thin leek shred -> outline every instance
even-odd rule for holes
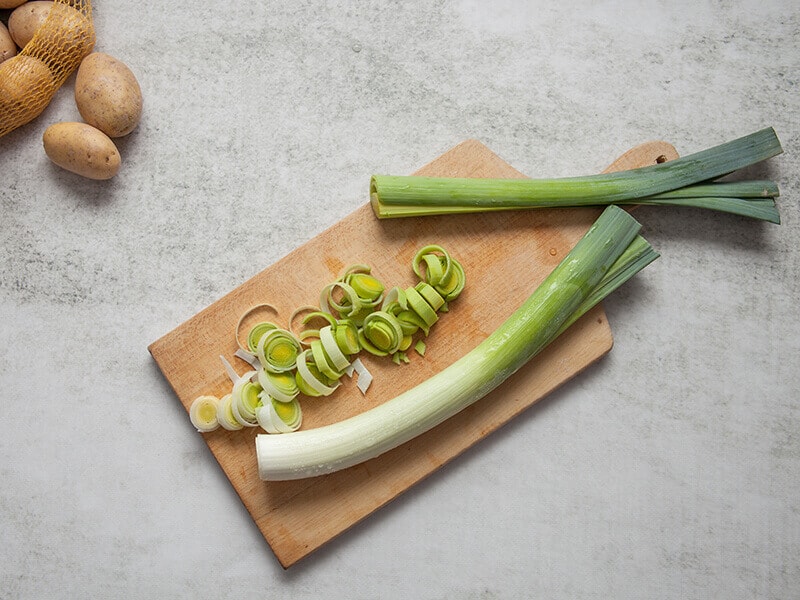
[[[781,145],[773,129],[767,128],[735,140],[668,162],[626,171],[587,176],[551,179],[502,179],[442,178],[374,175],[371,179],[370,198],[374,212],[380,218],[466,213],[527,208],[564,207],[617,204],[644,204],[701,207],[779,223],[780,219],[774,200],[779,194],[776,184],[770,181],[753,181],[718,183],[713,180],[782,153]]]
[[[450,366],[417,386],[382,404],[353,417],[328,426],[278,436],[256,435],[256,450],[260,478],[264,480],[298,479],[331,473],[360,463],[382,454],[429,430],[486,395],[542,350],[574,321],[577,313],[582,314],[655,257],[647,248],[649,244],[637,237],[640,227],[637,221],[622,209],[612,205],[606,209],[582,239],[512,316],[475,348]]]

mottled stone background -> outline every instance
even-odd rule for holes
[[[71,93],[71,79],[39,120],[0,139],[0,598],[105,597],[328,598],[791,598],[800,595],[800,181],[800,8],[794,0],[633,2],[609,1],[261,2],[195,3],[95,0],[98,48],[130,64],[145,94],[145,113],[138,130],[119,144],[125,165],[117,178],[105,183],[85,181],[49,164],[39,141],[47,124],[79,118]],[[624,150],[647,139],[666,139],[685,154],[768,126],[776,127],[786,153],[749,173],[776,179],[781,187],[781,227],[697,210],[642,209],[636,214],[663,257],[606,303],[616,346],[604,360],[431,478],[288,572],[282,570],[146,351],[146,345],[364,203],[370,173],[409,173],[467,137],[479,139],[522,172],[536,177],[597,172]]]

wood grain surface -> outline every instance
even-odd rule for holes
[[[362,353],[362,359],[376,378],[365,397],[347,377],[339,390],[329,398],[303,398],[304,428],[312,428],[344,419],[385,401],[436,373],[471,350],[513,312],[567,253],[598,216],[599,209],[509,211],[484,214],[378,220],[368,203],[148,346],[150,352],[186,411],[195,397],[204,394],[225,395],[232,385],[218,356],[224,355],[241,374],[247,365],[232,356],[237,347],[234,332],[240,317],[255,304],[270,303],[279,311],[269,317],[284,325],[295,307],[318,303],[319,290],[349,264],[368,263],[386,286],[415,284],[410,262],[418,247],[435,242],[447,248],[464,265],[468,282],[466,290],[432,328],[424,359],[410,351],[411,364],[399,365]],[[253,441],[260,428],[231,432],[220,429],[203,437],[282,566],[288,568],[427,476],[602,357],[612,348],[612,334],[601,305],[597,307],[575,324],[541,354],[485,398],[425,434],[385,454],[356,467],[322,477],[287,482],[264,482],[259,479]],[[416,172],[420,175],[464,177],[525,177],[477,141],[468,139]],[[647,142],[623,154],[607,171],[633,168],[676,157],[675,149],[663,142]]]

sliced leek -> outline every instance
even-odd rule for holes
[[[219,401],[217,411],[217,419],[220,425],[225,429],[230,431],[234,431],[243,429],[243,425],[237,420],[233,412],[232,405],[232,394],[225,394]]]
[[[340,346],[333,331],[332,326],[328,325],[319,330],[319,334],[320,342],[328,357],[330,358],[333,368],[339,371],[343,371],[350,363],[350,361]]]
[[[374,175],[370,183],[370,199],[375,214],[380,218],[462,213],[523,208],[564,207],[617,204],[646,204],[694,206],[730,212],[777,223],[781,220],[773,201],[779,192],[774,182],[731,182],[720,188],[709,182],[740,169],[780,154],[782,149],[774,130],[767,128],[746,136],[705,150],[656,165],[625,171],[595,175],[554,179],[502,179],[442,178]]]
[[[246,343],[243,344],[240,337],[241,333],[241,327],[246,319],[255,312],[265,309],[277,313],[276,307],[268,303],[260,303],[251,307],[241,315],[236,325],[234,332],[234,338],[239,348],[244,351],[255,355],[255,343],[257,343],[259,338],[255,337],[252,345],[250,338],[253,337],[252,327]]]
[[[355,373],[357,377],[357,386],[361,393],[365,395],[373,380],[373,376],[363,363],[360,358],[356,358],[348,369],[353,369],[349,374]]]
[[[447,368],[415,387],[384,403],[353,417],[328,426],[277,436],[256,435],[256,451],[260,477],[265,480],[299,479],[338,471],[377,456],[425,432],[483,397],[521,367],[561,333],[576,311],[588,309],[585,302],[638,235],[639,223],[625,211],[613,205],[607,208],[582,239],[515,313],[474,349]]]
[[[400,323],[393,314],[383,311],[376,311],[366,317],[362,327],[363,338],[359,338],[363,347],[372,353],[383,356],[398,351],[403,341],[404,333]]]
[[[328,396],[332,394],[339,385],[339,381],[326,381],[324,376],[314,364],[310,348],[300,353],[297,358],[296,369],[296,378],[297,382],[304,394],[309,395]],[[312,357],[311,361],[308,360]]]
[[[191,422],[199,432],[204,433],[210,432],[218,429],[219,425],[217,412],[219,401],[217,397],[209,395],[203,395],[196,398],[191,404],[189,413]]]
[[[333,333],[338,346],[343,353],[347,355],[352,355],[358,353],[360,349],[358,338],[358,329],[354,322],[345,319],[337,321]]]
[[[298,353],[302,350],[300,343],[294,335],[286,329],[276,328],[268,330],[262,335],[257,344],[256,353],[263,367],[269,371],[276,372],[288,371],[294,369]]]
[[[283,402],[291,402],[300,392],[300,390],[293,372],[271,372],[264,369],[259,369],[258,374],[258,381],[265,393],[277,400]]]
[[[263,405],[258,407],[256,415],[259,425],[266,431],[271,434],[289,433],[297,430],[300,426],[302,422],[302,412],[300,404],[296,399],[289,402],[281,402],[268,396],[264,398]]]
[[[252,382],[252,377],[256,375],[256,371],[248,371],[237,379],[233,386],[231,394],[231,407],[235,420],[245,427],[253,427],[257,425],[257,421],[255,415],[255,411],[260,402],[258,396],[262,389],[260,385]]]

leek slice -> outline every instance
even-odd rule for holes
[[[320,294],[320,305],[322,310],[331,314],[335,314],[339,317],[355,317],[363,307],[362,301],[355,290],[349,285],[341,281],[335,281],[324,287]],[[335,295],[338,289],[344,296],[338,299]]]
[[[268,303],[260,303],[251,307],[241,315],[235,327],[234,336],[237,344],[240,349],[246,352],[255,353],[255,347],[250,345],[248,337],[248,343],[242,344],[240,337],[242,325],[247,317],[251,315],[256,311],[263,309],[267,309],[277,314],[278,311],[276,307]],[[256,337],[254,342],[258,342],[258,337]],[[252,328],[250,333],[252,334]]]
[[[289,402],[280,402],[275,399],[266,397],[263,405],[259,407],[256,414],[259,425],[266,431],[271,434],[290,433],[297,430],[300,426],[302,422],[302,412],[300,404],[296,399]]]
[[[333,328],[329,325],[319,330],[319,334],[320,342],[327,355],[331,359],[332,367],[338,371],[343,371],[351,362],[340,347],[333,332]]]
[[[373,376],[363,363],[360,358],[356,358],[348,369],[350,377],[354,372],[357,377],[356,385],[363,395],[365,395],[373,380]]]
[[[298,479],[334,472],[360,463],[390,450],[430,429],[483,397],[520,368],[558,336],[577,310],[586,310],[588,299],[599,300],[593,292],[635,239],[640,227],[637,221],[625,211],[613,205],[608,207],[574,248],[516,311],[478,346],[447,368],[415,387],[384,403],[353,417],[327,426],[280,436],[256,435],[256,451],[260,478],[266,480]]]
[[[450,254],[440,245],[431,244],[423,247],[416,253],[412,260],[412,270],[421,280],[426,281],[432,285],[436,285],[449,277],[452,266]],[[426,268],[426,274],[422,275],[421,266],[424,261]]]
[[[312,367],[307,360],[312,350],[308,349],[302,352],[298,355],[296,367],[297,367],[297,382],[301,389],[305,386],[318,395],[327,396],[333,393],[340,384],[337,380],[332,386],[324,381],[322,377],[312,371],[316,366]]]
[[[760,201],[749,206],[747,199],[752,193],[746,189],[753,183],[746,182],[737,192],[734,183],[731,188],[708,188],[708,182],[781,153],[781,145],[773,129],[767,128],[762,130],[699,152],[659,164],[625,171],[586,176],[555,179],[505,179],[439,178],[408,176],[373,176],[370,185],[370,199],[375,214],[380,218],[462,213],[523,208],[560,207],[617,204],[652,204],[694,206],[737,213],[778,223],[780,217],[773,205]],[[777,197],[777,186],[769,181],[757,195],[762,198]],[[689,189],[696,184],[703,186],[698,190]]]
[[[373,301],[381,297],[384,291],[384,285],[377,279],[371,275],[364,273],[355,273],[348,276],[346,281],[356,292],[359,297],[363,300]]]
[[[265,393],[277,400],[283,402],[291,402],[300,392],[300,391],[293,372],[271,372],[261,368],[258,372],[258,381]]]
[[[219,425],[217,414],[219,401],[216,396],[207,395],[203,395],[196,398],[191,404],[189,413],[191,422],[199,433],[207,433],[218,429]]]
[[[397,318],[405,335],[412,335],[421,329],[426,337],[428,336],[430,331],[430,326],[415,312],[411,310],[406,310],[396,314]]]
[[[395,314],[408,308],[406,296],[404,291],[402,288],[395,286],[390,289],[385,295],[381,305],[380,311],[381,310]]]
[[[267,330],[259,340],[256,348],[256,352],[263,368],[273,372],[280,372],[292,370],[295,366],[298,353],[302,350],[299,340],[289,331],[281,328]]]
[[[405,291],[409,306],[413,312],[417,314],[424,322],[427,327],[431,327],[438,319],[436,312],[414,287],[408,287]]]
[[[378,355],[385,355],[394,353],[399,349],[404,337],[404,333],[401,325],[397,318],[390,313],[382,311],[377,311],[368,315],[365,319],[362,328],[363,339],[359,337],[363,347],[374,354],[374,349],[378,349]]]
[[[358,338],[358,329],[354,322],[347,320],[340,320],[336,322],[335,328],[333,331],[337,344],[342,352],[347,355],[352,355],[358,353],[360,349]]]
[[[301,322],[302,326],[307,326],[314,321],[318,320],[333,326],[336,322],[335,318],[328,312],[324,312],[315,306],[309,305],[305,305],[294,310],[289,319],[289,329],[295,336],[299,340],[302,345],[308,345],[307,339],[319,338],[319,328],[309,327],[296,332],[293,324],[298,315],[307,312]]]
[[[445,300],[433,286],[425,282],[420,282],[414,287],[435,311],[437,311],[444,305]]]
[[[327,354],[320,340],[316,340],[311,343],[310,348],[314,362],[314,363],[321,373],[330,380],[336,380],[340,378],[342,373],[333,367],[331,359]]]
[[[235,420],[245,427],[253,427],[257,425],[255,414],[255,410],[259,403],[258,395],[262,389],[260,385],[252,383],[251,379],[256,375],[256,371],[249,371],[238,378],[234,384],[231,394],[231,407]]]
[[[233,412],[232,405],[232,394],[225,394],[219,401],[217,411],[217,419],[220,425],[225,429],[230,431],[234,431],[243,429],[243,425],[237,420]]]

